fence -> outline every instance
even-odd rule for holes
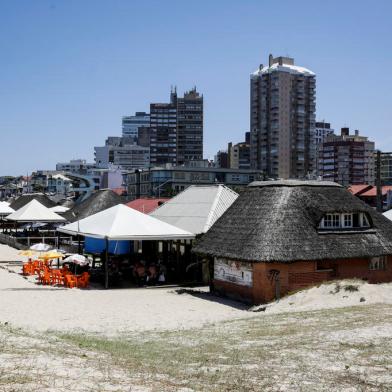
[[[0,233],[0,243],[5,244],[17,249],[24,250],[29,248],[36,243],[44,243],[50,245],[54,248],[61,248],[66,251],[72,253],[76,253],[78,250],[78,245],[74,242],[70,236],[65,237],[55,236],[29,237],[15,237]],[[83,240],[81,243],[83,247]]]

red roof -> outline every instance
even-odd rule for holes
[[[147,214],[153,211],[157,208],[162,204],[169,200],[169,198],[139,198],[141,199],[136,199],[126,204],[127,206],[136,210]]]
[[[371,189],[372,189],[372,185],[362,184],[358,185],[352,185],[348,187],[348,190],[354,195],[361,195],[365,192]]]
[[[375,186],[374,185],[371,189],[361,194],[360,196],[369,197],[376,197],[377,195],[377,187]],[[392,191],[392,186],[382,186],[382,195],[384,196],[386,195],[388,191]]]

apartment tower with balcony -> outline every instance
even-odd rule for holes
[[[203,159],[203,96],[196,91],[196,87],[195,87],[189,91],[185,92],[183,97],[177,97],[177,165],[182,165],[190,161],[199,161]]]
[[[188,162],[195,161],[199,161],[203,159],[203,96],[198,93],[195,88],[185,93],[183,97],[178,97],[175,87],[170,93],[170,103],[150,103],[150,154],[151,166],[155,166],[169,163],[173,165],[182,165]]]
[[[367,137],[359,135],[359,131],[355,130],[354,136],[349,134],[349,128],[346,127],[341,129],[341,135],[332,134],[327,136],[319,148],[319,174],[323,180],[333,181],[345,186],[359,184],[368,184],[373,185],[375,181],[375,164],[374,160],[375,144],[373,141],[369,141]]]
[[[250,81],[250,125],[251,129],[250,152],[251,168],[262,170],[269,178],[302,178],[315,173],[315,86],[316,82],[314,73],[306,68],[294,65],[294,58],[284,57],[273,58],[270,54],[268,66],[260,65],[257,71],[251,74]]]

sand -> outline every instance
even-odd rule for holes
[[[0,263],[4,262],[23,261],[26,259],[26,258],[18,254],[20,252],[19,251],[13,248],[6,245],[0,244]]]
[[[250,316],[246,306],[232,301],[206,296],[200,297],[187,294],[178,295],[175,288],[145,288],[113,289],[105,290],[100,288],[82,289],[72,289],[37,285],[35,277],[26,278],[19,274],[21,270],[21,266],[0,265],[0,299],[0,322],[32,330],[43,331],[50,330],[73,331],[81,330],[93,333],[104,334],[108,336],[150,330],[163,330],[182,329],[202,326],[207,323],[213,323],[221,321]],[[6,248],[6,252],[12,255],[12,250]],[[0,246],[0,253],[4,251],[4,246]],[[14,273],[9,271],[18,271]]]
[[[193,295],[186,293],[179,295],[176,288],[134,288],[105,290],[99,287],[87,289],[71,289],[37,285],[35,277],[26,278],[20,275],[21,267],[0,262],[0,322],[38,331],[54,330],[69,331],[83,331],[111,336],[143,331],[187,329],[213,323],[241,318],[254,317],[255,313],[247,310],[259,310],[263,307],[264,313],[258,314],[296,312],[381,303],[392,304],[392,284],[371,284],[361,281],[351,281],[331,282],[302,291],[265,306],[252,308],[234,301],[220,298],[207,294],[208,288],[201,288]],[[0,244],[0,260],[17,260],[18,251]],[[354,291],[349,291],[346,286],[355,286]]]
[[[392,304],[392,283],[378,284],[370,284],[361,280],[343,280],[334,282],[327,282],[318,286],[303,290],[289,296],[285,297],[280,300],[267,305],[265,311],[267,313],[277,313],[296,312],[338,308],[352,306],[375,304]],[[253,310],[261,309],[261,306],[253,308]]]

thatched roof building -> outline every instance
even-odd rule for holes
[[[10,204],[10,207],[14,209],[15,211],[23,207],[29,203],[33,200],[37,201],[43,205],[48,208],[54,207],[57,204],[46,195],[41,193],[35,193],[33,194],[25,194],[20,196],[14,201]]]
[[[72,222],[85,218],[89,216],[97,213],[114,206],[123,203],[122,197],[117,194],[109,189],[103,189],[95,192],[88,198],[79,204],[77,204],[67,212],[63,214],[67,221]]]
[[[298,261],[357,258],[367,258],[392,254],[392,222],[364,203],[338,184],[329,182],[288,180],[290,181],[281,181],[253,182],[248,187],[200,241],[193,248],[194,252],[205,255],[250,262],[273,262],[288,263]],[[320,228],[320,223],[325,214],[353,214],[354,218],[360,213],[368,223],[363,227],[339,228]]]

